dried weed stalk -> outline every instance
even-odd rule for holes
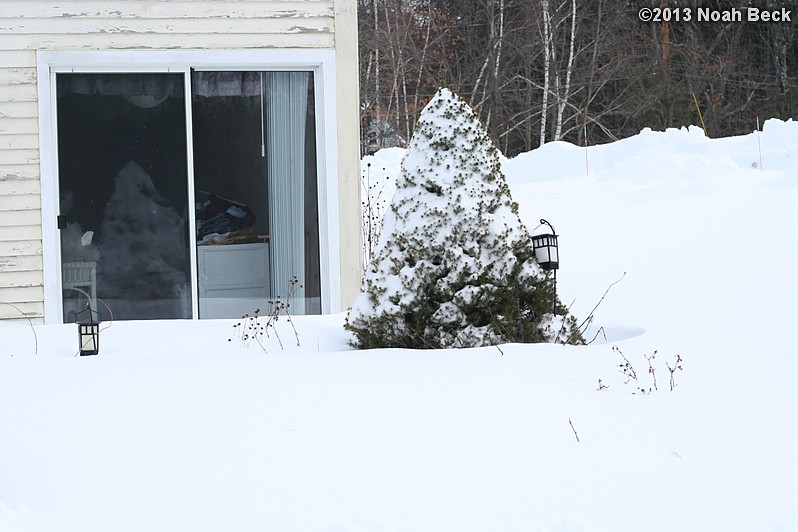
[[[272,300],[267,300],[270,310],[265,314],[261,314],[261,309],[256,309],[252,315],[246,314],[233,326],[233,336],[227,340],[232,341],[234,337],[240,340],[242,347],[248,347],[253,341],[257,343],[263,351],[268,352],[264,343],[264,337],[269,339],[273,333],[281,350],[285,349],[275,324],[283,314],[291,326],[295,336],[297,346],[300,346],[300,339],[289,310],[291,300],[297,289],[302,287],[297,277],[293,276],[289,282],[288,293],[285,300],[278,297]]]

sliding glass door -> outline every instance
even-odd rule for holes
[[[192,318],[196,308],[200,318],[235,318],[258,309],[266,313],[277,299],[293,314],[320,313],[321,299],[314,78],[312,72],[193,71],[177,73],[108,74],[56,74],[61,250],[64,322],[69,322],[88,305],[102,313],[104,319]],[[186,86],[192,100],[186,105]]]
[[[320,313],[319,237],[313,77],[311,72],[195,71],[192,75],[192,103],[195,194],[198,200],[197,221],[198,284],[200,317],[236,317],[259,309],[267,313],[279,299],[294,314]]]
[[[191,318],[190,258],[188,248],[187,144],[184,79],[183,74],[69,74],[56,75],[60,214],[58,219],[61,241],[63,312],[65,322],[74,321],[74,316],[89,305],[106,319]]]

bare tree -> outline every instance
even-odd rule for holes
[[[575,52],[574,48],[576,36],[576,27],[577,7],[576,0],[572,0],[570,35],[569,40],[569,50],[565,76],[565,81],[562,95],[560,92],[559,73],[557,77],[557,89],[558,103],[556,125],[554,136],[554,140],[560,140],[562,135],[563,115],[570,95],[571,83]]]
[[[798,32],[795,23],[742,24],[681,22],[677,24],[639,21],[638,8],[651,6],[651,0],[386,0],[359,0],[362,116],[364,151],[403,143],[411,136],[418,113],[439,86],[450,86],[470,103],[500,148],[510,157],[551,140],[600,143],[635,134],[645,127],[656,129],[698,123],[697,101],[711,135],[743,134],[755,127],[756,118],[798,116]],[[767,9],[786,7],[794,0],[763,0]],[[701,0],[708,9],[723,9],[728,0]]]
[[[549,0],[541,0],[541,4],[543,12],[543,34],[544,56],[544,77],[540,121],[540,137],[539,142],[541,146],[546,142],[546,121],[548,114],[548,102],[550,87],[550,75],[553,49],[552,44],[552,27]]]

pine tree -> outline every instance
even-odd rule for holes
[[[572,317],[563,323],[564,308],[557,300],[553,284],[535,261],[529,233],[522,223],[501,169],[500,154],[468,104],[447,89],[441,89],[424,109],[403,160],[395,194],[385,218],[377,249],[364,277],[362,291],[348,315],[346,328],[354,333],[360,348],[392,347],[423,348],[474,347],[510,342],[582,341]],[[559,316],[551,314],[556,305]]]

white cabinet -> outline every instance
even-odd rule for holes
[[[258,307],[265,312],[267,308],[267,301],[270,296],[269,269],[269,254],[268,243],[253,243],[249,244],[214,245],[198,246],[199,318],[239,318],[245,314],[252,315]]]

